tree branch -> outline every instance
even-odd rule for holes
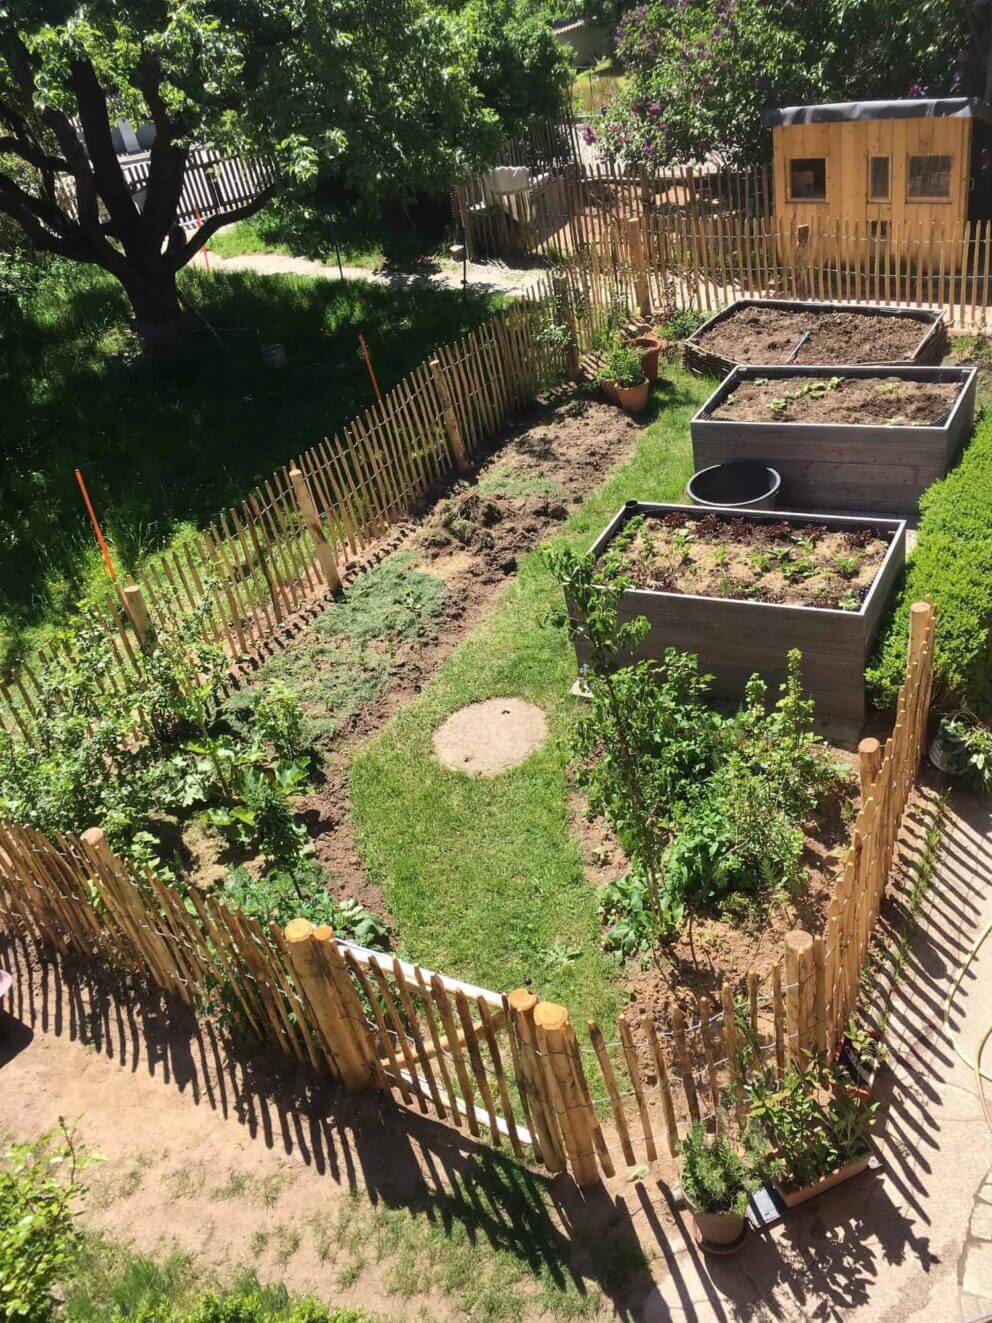
[[[191,237],[190,239],[180,246],[174,247],[171,240],[165,254],[166,263],[174,271],[178,271],[191,260],[215,232],[224,226],[247,218],[259,211],[274,195],[276,188],[274,184],[269,186],[254,199],[232,210],[216,214],[205,221]]]

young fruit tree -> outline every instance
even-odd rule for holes
[[[189,233],[179,225],[178,210],[190,154],[199,145],[269,161],[279,186],[331,178],[350,196],[446,187],[467,158],[490,154],[499,132],[498,115],[486,108],[463,67],[449,20],[421,0],[286,0],[73,0],[11,0],[0,8],[0,209],[39,250],[98,266],[120,281],[133,307],[136,328],[147,349],[167,349],[183,339],[193,321],[177,287],[177,275],[221,225],[246,217],[266,204],[275,182],[235,209],[208,217]],[[131,190],[115,149],[111,130],[120,119],[154,127],[147,179],[140,192]]]

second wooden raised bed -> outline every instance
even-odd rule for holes
[[[915,514],[920,496],[932,483],[944,475],[968,439],[974,420],[977,370],[966,367],[808,367],[751,365],[735,367],[690,422],[695,470],[734,460],[751,460],[772,466],[783,478],[779,503],[789,509],[896,514]],[[924,424],[900,421],[895,403],[893,422],[812,422],[784,417],[749,421],[718,415],[747,383],[766,383],[784,399],[814,382],[840,378],[918,383],[957,388],[947,392],[949,409],[943,418]]]
[[[815,523],[841,533],[872,530],[887,542],[887,550],[857,609],[806,606],[641,588],[627,589],[621,600],[621,618],[646,617],[651,627],[635,658],[661,660],[667,647],[697,655],[701,672],[713,674],[712,693],[715,700],[738,704],[750,675],[758,671],[773,690],[785,677],[789,649],[801,650],[804,684],[816,703],[816,725],[821,732],[846,741],[858,739],[865,718],[864,671],[872,642],[905,557],[905,523],[899,520],[816,515]],[[619,511],[590,549],[599,559],[628,522],[639,514],[651,519],[677,512],[688,522],[712,517],[714,513],[698,507],[630,501]],[[814,520],[811,515],[773,511],[748,512],[728,511],[717,519],[794,525],[797,535]],[[587,648],[580,633],[575,644],[580,667],[587,661]]]

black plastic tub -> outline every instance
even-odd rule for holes
[[[775,469],[753,460],[731,460],[706,467],[696,472],[686,486],[687,495],[696,505],[715,508],[737,508],[753,510],[776,509],[782,477]]]

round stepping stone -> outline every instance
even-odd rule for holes
[[[466,706],[453,713],[435,732],[433,741],[435,753],[439,761],[449,768],[477,776],[492,776],[521,763],[546,740],[548,730],[546,716],[539,707],[518,698],[495,698]]]

